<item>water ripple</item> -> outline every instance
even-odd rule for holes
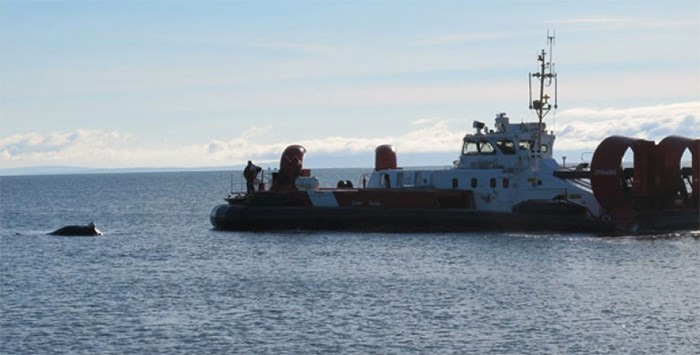
[[[216,188],[228,185],[228,175],[222,173],[172,174],[97,175],[76,177],[1,178],[2,230],[0,237],[0,354],[50,353],[105,354],[142,353],[391,353],[694,353],[700,346],[697,330],[700,319],[697,272],[700,268],[700,241],[695,233],[648,237],[601,238],[589,235],[459,234],[243,233],[212,232],[206,216],[219,196]],[[44,234],[61,223],[80,223],[87,213],[108,232],[102,238],[56,238]],[[47,191],[63,191],[47,202]],[[87,199],[92,209],[85,209],[80,203]],[[135,195],[129,184],[142,186]]]

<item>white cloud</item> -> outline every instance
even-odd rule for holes
[[[267,125],[263,126],[255,126],[248,129],[241,134],[241,137],[245,137],[249,139],[252,138],[258,137],[272,130],[274,128],[270,125]]]
[[[53,165],[76,165],[90,167],[107,167],[148,166],[160,161],[177,163],[176,157],[183,152],[183,147],[170,147],[166,149],[151,149],[136,140],[132,134],[123,132],[79,129],[72,132],[56,132],[44,135],[33,133],[15,135],[0,139],[0,165],[4,168]]]
[[[440,35],[412,42],[411,44],[416,45],[424,46],[453,44],[476,41],[488,41],[492,40],[512,38],[526,35],[530,35],[528,33],[518,32],[471,32],[467,33],[459,33]]]
[[[270,126],[252,127],[233,139],[213,139],[208,142],[186,145],[156,144],[142,140],[129,132],[107,132],[99,130],[80,130],[47,134],[30,133],[0,138],[0,166],[6,168],[57,165],[66,165],[102,168],[137,167],[194,167],[239,165],[249,159],[274,166],[284,148],[291,144],[300,144],[306,147],[309,155],[333,155],[366,154],[370,158],[376,145],[392,143],[399,153],[430,153],[445,152],[457,154],[464,134],[472,132],[465,120],[426,118],[411,122],[413,129],[400,136],[366,136],[362,137],[340,136],[321,137],[296,141],[282,141],[272,144],[261,143],[259,138],[274,129]],[[558,113],[556,130],[557,136],[556,153],[593,151],[600,141],[611,135],[620,135],[658,141],[669,135],[679,135],[689,137],[700,137],[700,101],[674,104],[629,108],[616,108],[596,109],[582,108],[565,110]]]
[[[675,104],[629,108],[583,109],[585,108],[565,110],[557,115],[558,126],[556,131],[559,150],[594,150],[600,141],[608,136],[617,135],[659,141],[668,135],[679,135],[689,137],[700,137],[700,102],[676,103]]]
[[[309,55],[337,55],[342,53],[346,54],[349,52],[347,48],[341,46],[299,42],[295,43],[287,42],[264,42],[260,43],[250,45],[262,48],[285,50],[294,51],[308,54]]]
[[[557,20],[545,21],[545,23],[557,25],[592,26],[613,25],[632,29],[657,28],[682,28],[687,27],[692,28],[696,28],[699,22],[697,17],[690,16],[686,18],[677,18],[672,20],[658,17],[637,18],[619,17],[580,17]]]
[[[425,125],[433,123],[437,121],[438,121],[438,119],[434,117],[430,117],[432,118],[423,118],[417,119],[409,123],[412,125]]]
[[[394,144],[400,152],[419,152],[456,151],[463,133],[450,128],[446,120],[433,120],[402,136],[364,137],[351,137],[335,136],[269,144],[258,143],[257,137],[272,127],[259,128],[255,127],[230,140],[214,139],[206,143],[177,146],[169,144],[155,145],[134,139],[132,134],[120,132],[106,132],[98,130],[79,130],[69,133],[62,132],[45,135],[34,133],[11,136],[0,140],[0,165],[4,168],[59,165],[81,166],[99,168],[136,167],[187,167],[237,165],[251,158],[263,163],[277,161],[280,154],[288,144],[300,144],[305,146],[310,154],[332,154],[341,155],[366,153],[369,157],[377,145],[388,143]]]
[[[11,136],[0,139],[0,151],[4,157],[10,157],[10,159],[17,157],[23,157],[29,155],[35,155],[54,156],[64,152],[70,152],[74,155],[87,155],[94,149],[109,147],[111,142],[116,141],[122,141],[126,142],[130,139],[130,135],[116,132],[105,132],[98,130],[86,130],[80,129],[73,132],[56,132],[44,136],[37,133],[31,133]]]
[[[603,17],[585,17],[583,18],[575,18],[559,20],[546,21],[546,23],[555,24],[600,24],[623,23],[628,23],[634,20],[627,18]]]

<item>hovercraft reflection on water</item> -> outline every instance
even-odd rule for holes
[[[700,229],[698,206],[700,199],[700,139],[669,136],[657,144],[653,141],[615,136],[604,139],[595,151],[589,168],[567,169],[559,166],[552,156],[555,137],[542,121],[548,112],[557,108],[556,78],[551,60],[552,37],[548,37],[550,44],[550,58],[543,49],[538,58],[539,72],[529,74],[539,88],[539,96],[529,105],[538,115],[538,122],[512,124],[505,113],[498,114],[492,131],[483,122],[474,121],[475,132],[464,137],[460,156],[452,168],[436,170],[398,168],[396,150],[390,145],[381,145],[375,149],[375,167],[369,176],[362,176],[357,188],[348,180],[341,180],[335,188],[320,188],[319,180],[302,167],[306,149],[299,145],[288,146],[282,154],[279,171],[273,173],[269,190],[260,185],[257,192],[230,195],[226,203],[215,207],[209,216],[215,229],[228,230],[314,229],[373,231],[395,231],[544,230],[607,233]],[[633,167],[622,169],[622,157],[629,148],[634,154]],[[692,156],[692,167],[681,167],[681,157],[688,150]],[[553,83],[555,88],[552,104],[544,89]]]

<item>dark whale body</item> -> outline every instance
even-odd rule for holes
[[[97,229],[94,223],[91,223],[85,226],[73,225],[65,226],[54,231],[48,234],[51,235],[64,236],[101,236],[102,232]]]

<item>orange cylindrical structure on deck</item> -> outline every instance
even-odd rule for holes
[[[303,146],[299,145],[289,145],[285,150],[282,155],[280,162],[280,174],[288,177],[293,179],[300,176],[303,165],[303,161],[306,150]]]
[[[660,181],[659,188],[665,202],[669,203],[678,196],[682,187],[681,174],[681,159],[684,152],[687,148],[691,152],[692,158],[692,174],[691,183],[693,200],[697,200],[700,195],[700,140],[694,140],[689,138],[678,136],[670,136],[663,139],[658,145],[658,153],[661,164],[659,171]]]
[[[604,209],[613,214],[626,215],[634,212],[635,207],[648,207],[641,203],[647,201],[653,195],[654,187],[654,180],[652,172],[655,164],[654,151],[655,146],[654,142],[626,137],[618,136],[611,136],[601,142],[595,151],[591,163],[591,185],[595,198]],[[633,185],[631,191],[624,186],[623,179],[622,159],[628,147],[632,149],[634,157]]]
[[[306,150],[302,145],[289,145],[284,151],[281,158],[279,171],[273,178],[273,183],[270,190],[277,191],[284,191],[293,189],[295,179],[302,174],[303,165],[303,161]]]
[[[375,150],[375,170],[397,169],[397,156],[395,148],[389,144],[379,145]]]

